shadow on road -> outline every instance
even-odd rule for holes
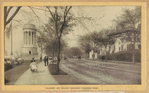
[[[69,75],[67,73],[60,69],[59,68],[59,72],[55,75]]]

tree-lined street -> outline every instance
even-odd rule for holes
[[[59,84],[58,79],[63,79],[66,80],[65,76],[60,75],[60,71],[64,71],[65,75],[69,75],[79,81],[76,82],[86,84],[113,85],[117,84],[132,85],[137,85],[141,84],[141,36],[141,6],[95,6],[97,7],[89,6],[27,6],[20,6],[16,7],[12,6],[4,6],[4,20],[5,42],[5,51],[7,55],[12,57],[5,62],[5,68],[11,66],[13,67],[10,61],[15,62],[19,58],[22,60],[28,61],[30,64],[30,60],[35,58],[34,62],[41,61],[38,65],[37,72],[33,73],[29,69],[16,81],[15,85],[45,85]],[[52,76],[57,75],[58,78],[57,80]],[[49,62],[48,66],[44,66],[44,64]],[[11,37],[9,40],[10,33],[11,31]],[[12,9],[15,13],[11,13]],[[74,84],[76,83],[68,82]],[[109,10],[112,9],[112,12]],[[17,33],[14,31],[18,31]],[[21,40],[18,42],[16,41]]]
[[[139,64],[125,63],[121,62],[123,63],[116,62],[118,63],[108,62],[97,61],[89,60],[70,59],[66,61],[62,61],[60,68],[67,72],[67,73],[72,75],[74,77],[82,81],[86,84],[140,84],[141,82],[141,65]]]

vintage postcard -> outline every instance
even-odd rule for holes
[[[1,63],[1,79],[2,81],[1,85],[3,91],[54,91],[52,92],[63,91],[67,92],[74,91],[107,91],[109,90],[114,91],[118,90],[119,91],[131,90],[140,91],[145,90],[146,86],[146,3],[142,2],[113,2],[109,3],[103,2],[3,2],[1,8],[2,13],[1,20],[1,44],[2,48]]]

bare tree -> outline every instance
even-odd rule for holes
[[[54,24],[51,24],[53,28],[52,29],[55,33],[57,41],[58,41],[58,51],[57,55],[58,63],[58,68],[59,70],[60,58],[61,44],[61,38],[63,34],[68,32],[72,29],[70,28],[74,25],[71,23],[72,15],[71,16],[70,11],[72,7],[73,6],[60,7],[56,6],[52,7],[46,6],[46,7],[48,10],[51,16],[51,18],[49,18],[49,21]]]
[[[14,6],[10,6],[10,7],[5,6],[4,9],[4,30],[7,24],[9,24],[19,11],[21,9],[21,5],[20,7],[19,5],[11,16],[10,11],[14,8],[15,10],[15,7]]]

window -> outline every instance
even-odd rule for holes
[[[119,46],[119,50],[120,52],[120,48]]]

